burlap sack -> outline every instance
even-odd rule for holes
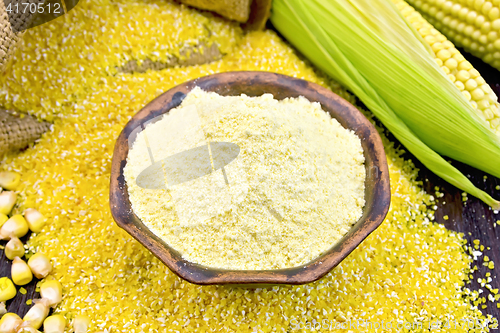
[[[32,142],[40,138],[42,134],[46,132],[50,127],[50,123],[44,122],[40,122],[35,118],[29,115],[24,114],[22,115],[16,114],[0,108],[0,159],[7,151],[13,151],[25,148]]]
[[[214,11],[223,16],[243,23],[244,28],[250,30],[263,29],[270,14],[271,0],[180,0],[187,4],[202,9]],[[21,117],[5,110],[0,108],[0,157],[7,152],[21,149],[26,147],[32,142],[38,139],[43,133],[49,129],[50,124],[45,122],[38,122],[35,118],[28,115]],[[4,2],[0,0],[0,76],[12,60],[12,56],[22,41],[23,32],[28,26],[33,18],[32,16],[21,14],[9,18]],[[216,45],[209,46],[202,44],[196,48],[183,50],[189,57],[173,58],[167,63],[162,63],[146,60],[139,65],[136,61],[132,61],[117,70],[124,73],[143,72],[149,69],[159,70],[168,67],[199,65],[220,59],[222,55]],[[38,0],[26,0],[26,2],[33,2]]]
[[[223,16],[236,21],[243,23],[247,22],[249,18],[250,12],[250,5],[252,0],[181,0],[181,2],[194,7],[207,10],[213,11]]]
[[[245,28],[251,30],[256,30],[264,28],[266,22],[269,17],[271,5],[271,0],[180,0],[181,2],[194,7],[215,12],[227,18],[243,23]]]
[[[253,30],[263,29],[270,13],[271,4],[271,0],[180,0],[181,2],[197,8],[213,11],[227,18],[243,23],[244,29]],[[17,48],[22,41],[22,36],[24,31],[34,17],[28,14],[11,14],[10,20],[3,0],[0,0],[0,73],[4,71],[11,60],[14,53]],[[189,61],[187,65],[196,64],[207,62],[205,59],[197,59]],[[218,59],[218,54],[210,54],[210,56],[204,56],[207,58]],[[35,2],[38,0],[28,0],[25,2]]]
[[[0,3],[0,73],[3,72],[22,39],[23,32],[14,32],[11,26],[7,12],[3,0]]]

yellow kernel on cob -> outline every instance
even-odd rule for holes
[[[0,172],[0,187],[10,191],[12,191],[16,190],[18,185],[19,185],[21,177],[19,173],[7,171],[2,171],[4,172]]]
[[[494,4],[489,1],[475,1],[453,0],[444,1],[424,0],[408,0],[409,3],[422,14],[425,19],[440,30],[458,46],[463,48],[479,58],[500,70],[499,64],[494,59],[498,57],[495,53],[496,50],[500,50],[500,40],[498,36],[500,28],[500,18],[499,20],[500,7],[499,3]],[[454,10],[449,10],[450,4]],[[482,5],[476,5],[482,3]]]
[[[441,33],[435,29],[431,23],[444,32],[446,30],[463,36],[459,38],[460,42],[455,41],[458,45],[467,49],[464,45],[474,46],[479,45],[480,41],[487,37],[481,34],[479,28],[474,25],[483,22],[486,16],[477,16],[474,11],[463,12],[466,22],[456,21],[457,16],[453,17],[448,9],[443,9],[446,3],[452,4],[458,4],[459,0],[449,1],[411,0],[407,1],[421,11],[423,7],[428,11],[431,3],[444,14],[438,19],[429,18],[425,13],[421,15],[411,6],[403,0],[392,0],[396,5],[403,15],[410,23],[419,22],[418,32],[434,52],[437,63],[448,77],[463,94],[477,113],[496,134],[500,136],[500,117],[499,113],[500,107],[497,97],[490,86],[486,84],[480,74],[460,53],[453,44]],[[499,41],[496,29],[488,33],[493,42]],[[500,53],[491,55],[500,63]],[[500,30],[500,18],[496,24]],[[429,22],[424,19],[428,18]],[[424,6],[427,2],[428,6]],[[411,17],[411,21],[407,18]]]

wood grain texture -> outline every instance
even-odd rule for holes
[[[388,171],[384,149],[379,135],[374,127],[358,109],[329,90],[310,82],[278,74],[266,72],[228,72],[205,77],[184,83],[170,90],[150,103],[132,118],[121,133],[116,144],[112,162],[110,192],[110,205],[112,214],[116,222],[147,248],[175,273],[189,282],[206,285],[215,284],[249,285],[294,284],[301,284],[315,281],[326,274],[339,263],[374,230],[380,225],[387,213],[390,202],[390,191]],[[265,93],[272,93],[276,99],[304,96],[311,101],[317,102],[346,128],[352,129],[360,138],[364,152],[367,177],[365,184],[365,194],[366,204],[363,216],[340,241],[323,255],[305,265],[293,268],[276,270],[230,270],[209,268],[183,260],[181,255],[152,233],[132,211],[123,172],[130,145],[134,139],[133,134],[146,122],[153,119],[179,105],[186,94],[197,86],[206,91],[212,91],[224,96],[237,96],[243,94],[250,96],[260,96]]]

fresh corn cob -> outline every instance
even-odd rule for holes
[[[437,30],[428,22],[411,6],[403,0],[392,0],[401,12],[404,17],[408,20],[434,51],[437,64],[441,67],[443,71],[468,100],[481,118],[487,121],[493,131],[500,136],[500,107],[497,96],[481,76],[477,70],[472,66],[446,37]],[[409,0],[410,3],[417,3],[422,1]],[[434,4],[441,1],[429,0]]]
[[[428,21],[450,38],[457,46],[462,47],[468,52],[480,58],[494,67],[500,70],[500,1],[496,0],[487,1],[483,0],[409,0],[408,2],[421,12]]]
[[[436,63],[436,54],[410,22],[416,21],[414,17],[406,18],[391,0],[337,0],[333,1],[311,0],[273,0],[271,21],[278,31],[307,58],[327,74],[353,92],[394,135],[424,165],[441,178],[462,190],[479,198],[495,209],[500,209],[500,203],[485,192],[475,187],[467,177],[447,161],[442,155],[467,164],[500,178],[500,137],[478,113],[464,95]],[[479,99],[481,94],[478,90],[473,97]],[[437,56],[446,59],[446,53]]]

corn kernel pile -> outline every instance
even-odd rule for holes
[[[269,31],[244,34],[238,26],[163,0],[131,1],[83,0],[69,14],[26,32],[24,49],[18,53],[12,67],[0,79],[0,103],[7,107],[32,112],[37,116],[54,122],[54,126],[36,146],[20,154],[8,156],[2,163],[2,169],[17,171],[23,175],[19,192],[23,201],[18,209],[37,208],[49,219],[45,227],[28,241],[30,251],[45,253],[53,262],[51,277],[62,283],[63,299],[54,311],[71,320],[80,314],[90,317],[90,332],[236,332],[295,332],[320,322],[332,329],[357,325],[359,331],[366,330],[362,323],[391,323],[392,331],[410,331],[419,325],[426,327],[432,324],[433,332],[464,332],[463,320],[477,320],[486,325],[486,319],[477,308],[481,303],[478,293],[466,288],[472,260],[465,251],[463,237],[433,222],[432,198],[421,189],[414,164],[401,158],[401,152],[382,134],[390,169],[392,195],[391,208],[385,222],[343,262],[322,280],[303,286],[286,286],[267,289],[247,289],[192,285],[178,278],[136,241],[113,223],[108,204],[110,163],[115,140],[128,119],[159,94],[187,80],[218,72],[237,70],[258,70],[278,72],[306,79],[329,87],[352,103],[355,99],[335,84],[318,75],[305,63],[274,33]],[[225,55],[221,60],[206,65],[150,71],[142,74],[118,74],[116,68],[131,60],[158,59],[200,42],[217,44]]]

